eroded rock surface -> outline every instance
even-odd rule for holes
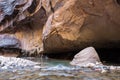
[[[0,35],[0,48],[21,48],[21,43],[14,35],[10,35],[4,34],[6,35]]]
[[[120,22],[120,15],[119,17],[120,11],[120,7],[119,3],[115,0],[0,0],[0,35],[4,34],[8,33],[8,34],[16,36],[16,39],[20,40],[21,44],[21,49],[27,51],[28,51],[32,54],[36,53],[38,54],[42,51],[45,53],[56,53],[65,52],[78,51],[82,48],[84,48],[88,46],[94,46],[98,48],[100,48],[119,47],[118,43],[120,42],[119,31],[120,33],[120,25],[119,20]]]
[[[114,47],[118,47],[120,45],[116,45],[119,43],[120,39],[120,38],[118,35],[120,31],[119,25],[120,27],[120,25],[118,21],[120,20],[119,13],[120,15],[119,4],[114,0],[106,0],[108,1],[100,0],[101,1],[95,0],[67,0],[67,2],[61,7],[56,10],[55,11],[54,13],[50,15],[43,30],[43,39],[44,47],[45,51],[49,53],[58,52],[64,52],[80,50],[80,48],[83,48],[89,46],[94,46],[98,48],[103,47],[101,48],[106,48],[113,47],[114,44]]]
[[[0,10],[2,11],[0,16],[1,21],[0,22],[0,34],[3,35],[7,33],[8,34],[13,36],[20,41],[21,45],[20,49],[25,52],[28,52],[32,54],[35,53],[39,53],[42,42],[41,35],[42,37],[42,30],[43,26],[45,23],[47,18],[45,10],[42,8],[41,7],[41,0],[11,0],[13,1],[7,0],[1,0],[1,5],[0,3],[1,8]],[[8,9],[11,13],[12,14],[8,14],[8,10],[7,12]],[[11,44],[13,43],[10,43],[10,41],[6,43]],[[3,46],[2,45],[1,43],[1,46],[2,47],[5,47]],[[8,7],[11,6],[13,7]]]

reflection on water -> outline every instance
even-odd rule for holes
[[[120,71],[115,71],[104,73],[96,72],[91,70],[87,68],[83,68],[75,67],[69,65],[69,61],[58,60],[50,59],[43,59],[44,64],[43,62],[42,67],[41,69],[32,69],[16,70],[10,70],[12,71],[8,70],[0,71],[0,80],[120,80]],[[28,59],[39,62],[41,62],[41,59],[37,58],[26,58]]]

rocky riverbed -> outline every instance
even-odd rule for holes
[[[113,67],[114,66],[103,66],[105,67],[101,66],[97,67],[97,66],[93,68],[89,68],[74,66],[72,66],[68,63],[71,61],[65,60],[61,60],[49,59],[45,59],[44,57],[43,62],[45,63],[43,63],[41,68],[27,67],[27,70],[26,68],[22,69],[20,69],[20,68],[16,70],[17,69],[10,69],[12,70],[7,69],[1,70],[0,68],[0,80],[57,80],[55,79],[60,80],[81,80],[79,79],[86,80],[119,80],[120,78],[120,70],[118,70],[117,69],[118,68],[120,69],[120,67],[118,67],[116,66],[116,69],[112,69],[113,68],[115,68],[115,66]],[[34,62],[40,63],[41,61],[41,59],[39,58],[32,58],[28,57],[30,58],[23,58],[29,60],[30,60]],[[103,69],[108,71],[104,72],[99,71],[103,68]],[[109,68],[111,67],[111,69]],[[6,75],[8,76],[5,76]]]
[[[17,70],[22,69],[28,69],[26,68],[31,69],[29,68],[33,69],[32,68],[34,69],[36,66],[37,68],[37,65],[41,64],[36,62],[35,62],[25,59],[13,57],[6,57],[0,56],[0,69],[3,70],[15,70],[19,69]],[[41,67],[39,66],[38,66],[39,68]]]

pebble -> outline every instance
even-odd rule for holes
[[[34,66],[35,69],[40,69],[42,67],[38,66]]]

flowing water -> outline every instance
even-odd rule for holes
[[[36,66],[36,69],[30,68],[26,69],[12,70],[0,70],[0,80],[120,80],[120,71],[111,71],[104,73],[102,73],[98,71],[94,71],[88,68],[84,68],[74,67],[70,65],[69,64],[70,61],[63,60],[47,59],[43,59],[43,63],[40,66],[42,67],[39,69],[38,70]],[[33,61],[40,62],[41,64],[41,59],[39,58],[26,58],[31,60]]]

